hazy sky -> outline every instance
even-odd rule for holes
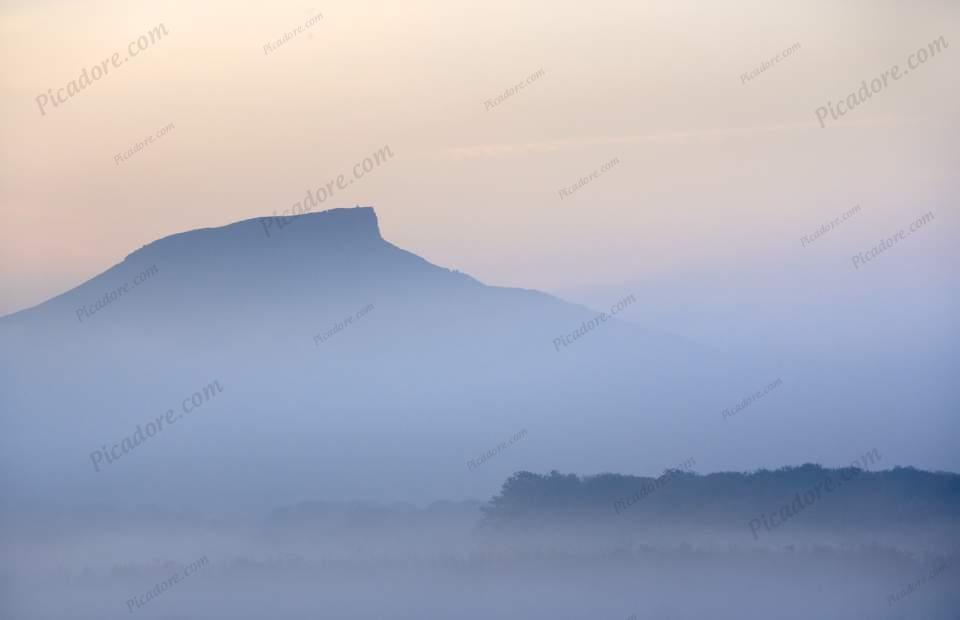
[[[572,292],[598,286],[627,292],[632,283],[677,280],[718,285],[717,273],[743,281],[781,281],[784,270],[808,283],[823,280],[810,294],[828,298],[858,276],[849,259],[931,210],[937,218],[882,266],[889,273],[924,274],[938,287],[955,267],[960,156],[960,6],[953,2],[600,2],[546,2],[418,0],[403,2],[109,2],[2,2],[0,13],[0,315],[36,304],[99,273],[142,245],[169,234],[280,212],[386,144],[395,157],[323,204],[323,208],[374,205],[385,238],[436,263],[468,272],[487,283]],[[822,129],[815,108],[837,101],[942,35],[950,47]],[[162,23],[170,34],[43,116],[34,98],[72,80]],[[805,249],[799,239],[859,203],[861,213]],[[562,200],[558,192],[616,157],[619,164]],[[268,54],[263,47],[318,13],[321,21]],[[175,129],[123,162],[115,156],[172,122]],[[797,42],[796,52],[746,83],[740,77]],[[542,68],[542,77],[492,108],[484,103]]]

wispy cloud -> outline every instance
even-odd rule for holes
[[[566,149],[593,146],[650,142],[682,143],[725,138],[741,135],[750,135],[808,131],[817,125],[803,122],[761,126],[725,128],[685,131],[674,131],[616,136],[604,136],[521,143],[498,143],[454,146],[444,149],[446,153],[455,159],[495,157],[519,154],[553,152]]]

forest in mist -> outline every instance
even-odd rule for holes
[[[751,614],[788,618],[950,618],[960,602],[955,565],[960,556],[960,475],[903,468],[872,471],[856,468],[832,469],[811,464],[777,470],[703,475],[675,469],[656,477],[517,472],[487,501],[437,501],[421,507],[410,503],[338,502],[310,499],[257,514],[212,515],[147,505],[124,509],[93,505],[37,512],[7,511],[0,538],[5,559],[0,584],[9,618],[112,618],[134,613],[143,618],[255,618],[274,613],[298,619],[332,611],[344,618],[490,617],[541,618],[694,618],[706,616],[735,619]],[[773,529],[751,527],[751,520],[782,514],[784,506],[794,506],[799,493],[801,508]],[[806,492],[821,487],[819,498]]]

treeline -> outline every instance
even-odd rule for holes
[[[727,525],[737,527],[762,515],[779,514],[786,505],[795,507],[798,500],[803,504],[803,522],[808,525],[838,526],[891,525],[916,525],[925,521],[960,525],[960,474],[922,471],[912,468],[896,468],[884,471],[868,471],[854,467],[831,469],[814,464],[745,473],[716,473],[703,475],[677,470],[667,471],[658,478],[632,476],[608,473],[591,476],[558,473],[540,474],[524,471],[513,474],[504,484],[500,493],[482,508],[486,524],[492,525],[584,517],[629,521],[665,520],[701,525]]]

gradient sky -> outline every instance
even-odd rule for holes
[[[487,283],[542,289],[587,301],[621,297],[638,286],[687,288],[676,299],[734,287],[769,295],[765,282],[786,294],[830,300],[858,282],[897,276],[931,300],[924,308],[955,308],[956,294],[943,306],[944,283],[955,277],[958,241],[957,198],[960,181],[960,6],[953,2],[771,2],[618,1],[606,3],[418,0],[400,3],[342,1],[321,3],[108,2],[3,2],[0,6],[0,315],[31,306],[87,280],[158,237],[282,211],[385,144],[396,154],[391,161],[324,204],[324,208],[373,205],[386,239],[441,265],[465,271]],[[950,47],[836,122],[820,128],[813,110],[837,100],[942,35]],[[34,97],[68,82],[162,22],[170,35],[42,117]],[[849,259],[931,210],[937,220],[869,275],[853,270]],[[808,248],[799,239],[859,203],[863,212]],[[562,201],[557,192],[615,157],[621,164]],[[113,157],[171,122],[175,130],[118,166]],[[322,21],[268,55],[262,47],[320,11]],[[483,104],[542,67],[542,78],[491,110]],[[801,49],[746,84],[739,77],[798,41]]]

